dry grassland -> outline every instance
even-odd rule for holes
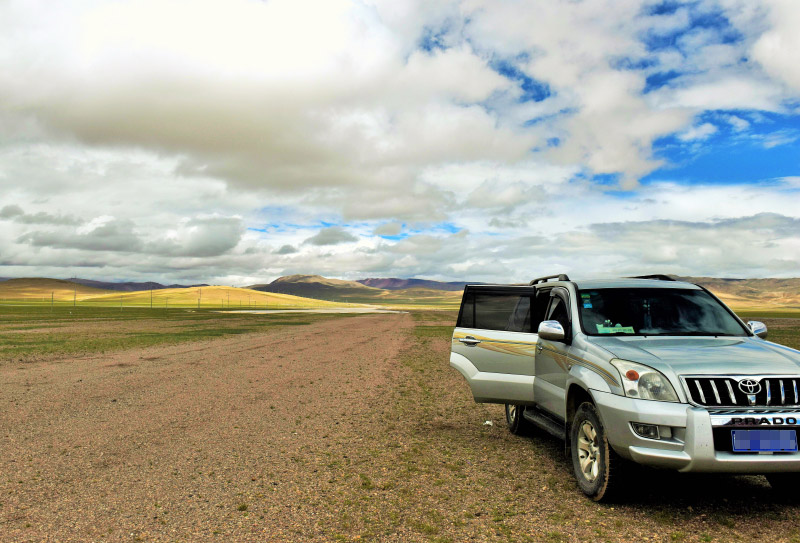
[[[635,472],[634,482],[624,502],[608,505],[591,503],[576,489],[561,443],[547,435],[513,436],[505,429],[501,406],[475,405],[461,376],[447,365],[454,312],[421,312],[412,314],[319,317],[299,320],[249,315],[240,318],[274,321],[244,332],[144,345],[100,348],[89,341],[79,354],[41,353],[29,356],[0,356],[0,433],[4,440],[0,457],[0,540],[7,541],[548,541],[800,541],[800,506],[779,501],[761,476],[693,476],[643,469]],[[210,314],[169,324],[210,330],[245,324]],[[772,329],[799,346],[800,319],[766,320]],[[66,322],[67,317],[52,326],[71,326],[70,333],[88,340],[103,319]],[[166,322],[148,322],[146,317],[115,325],[158,328]]]

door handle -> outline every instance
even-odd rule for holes
[[[474,346],[482,342],[480,341],[482,340],[478,340],[471,336],[468,336],[464,338],[460,338],[458,341],[468,346]]]
[[[540,344],[537,344],[536,348],[537,354],[542,352],[543,348],[544,347]]]

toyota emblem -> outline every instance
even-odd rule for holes
[[[743,379],[738,382],[738,387],[740,391],[746,394],[750,395],[759,393],[761,390],[761,385],[759,381],[752,379]]]

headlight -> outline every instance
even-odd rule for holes
[[[650,400],[674,402],[679,402],[676,392],[666,377],[655,369],[644,365],[624,360],[617,360],[610,361],[618,370],[621,376],[622,387],[627,397]]]

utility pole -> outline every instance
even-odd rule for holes
[[[227,303],[228,309],[230,306],[230,292],[227,292]]]

